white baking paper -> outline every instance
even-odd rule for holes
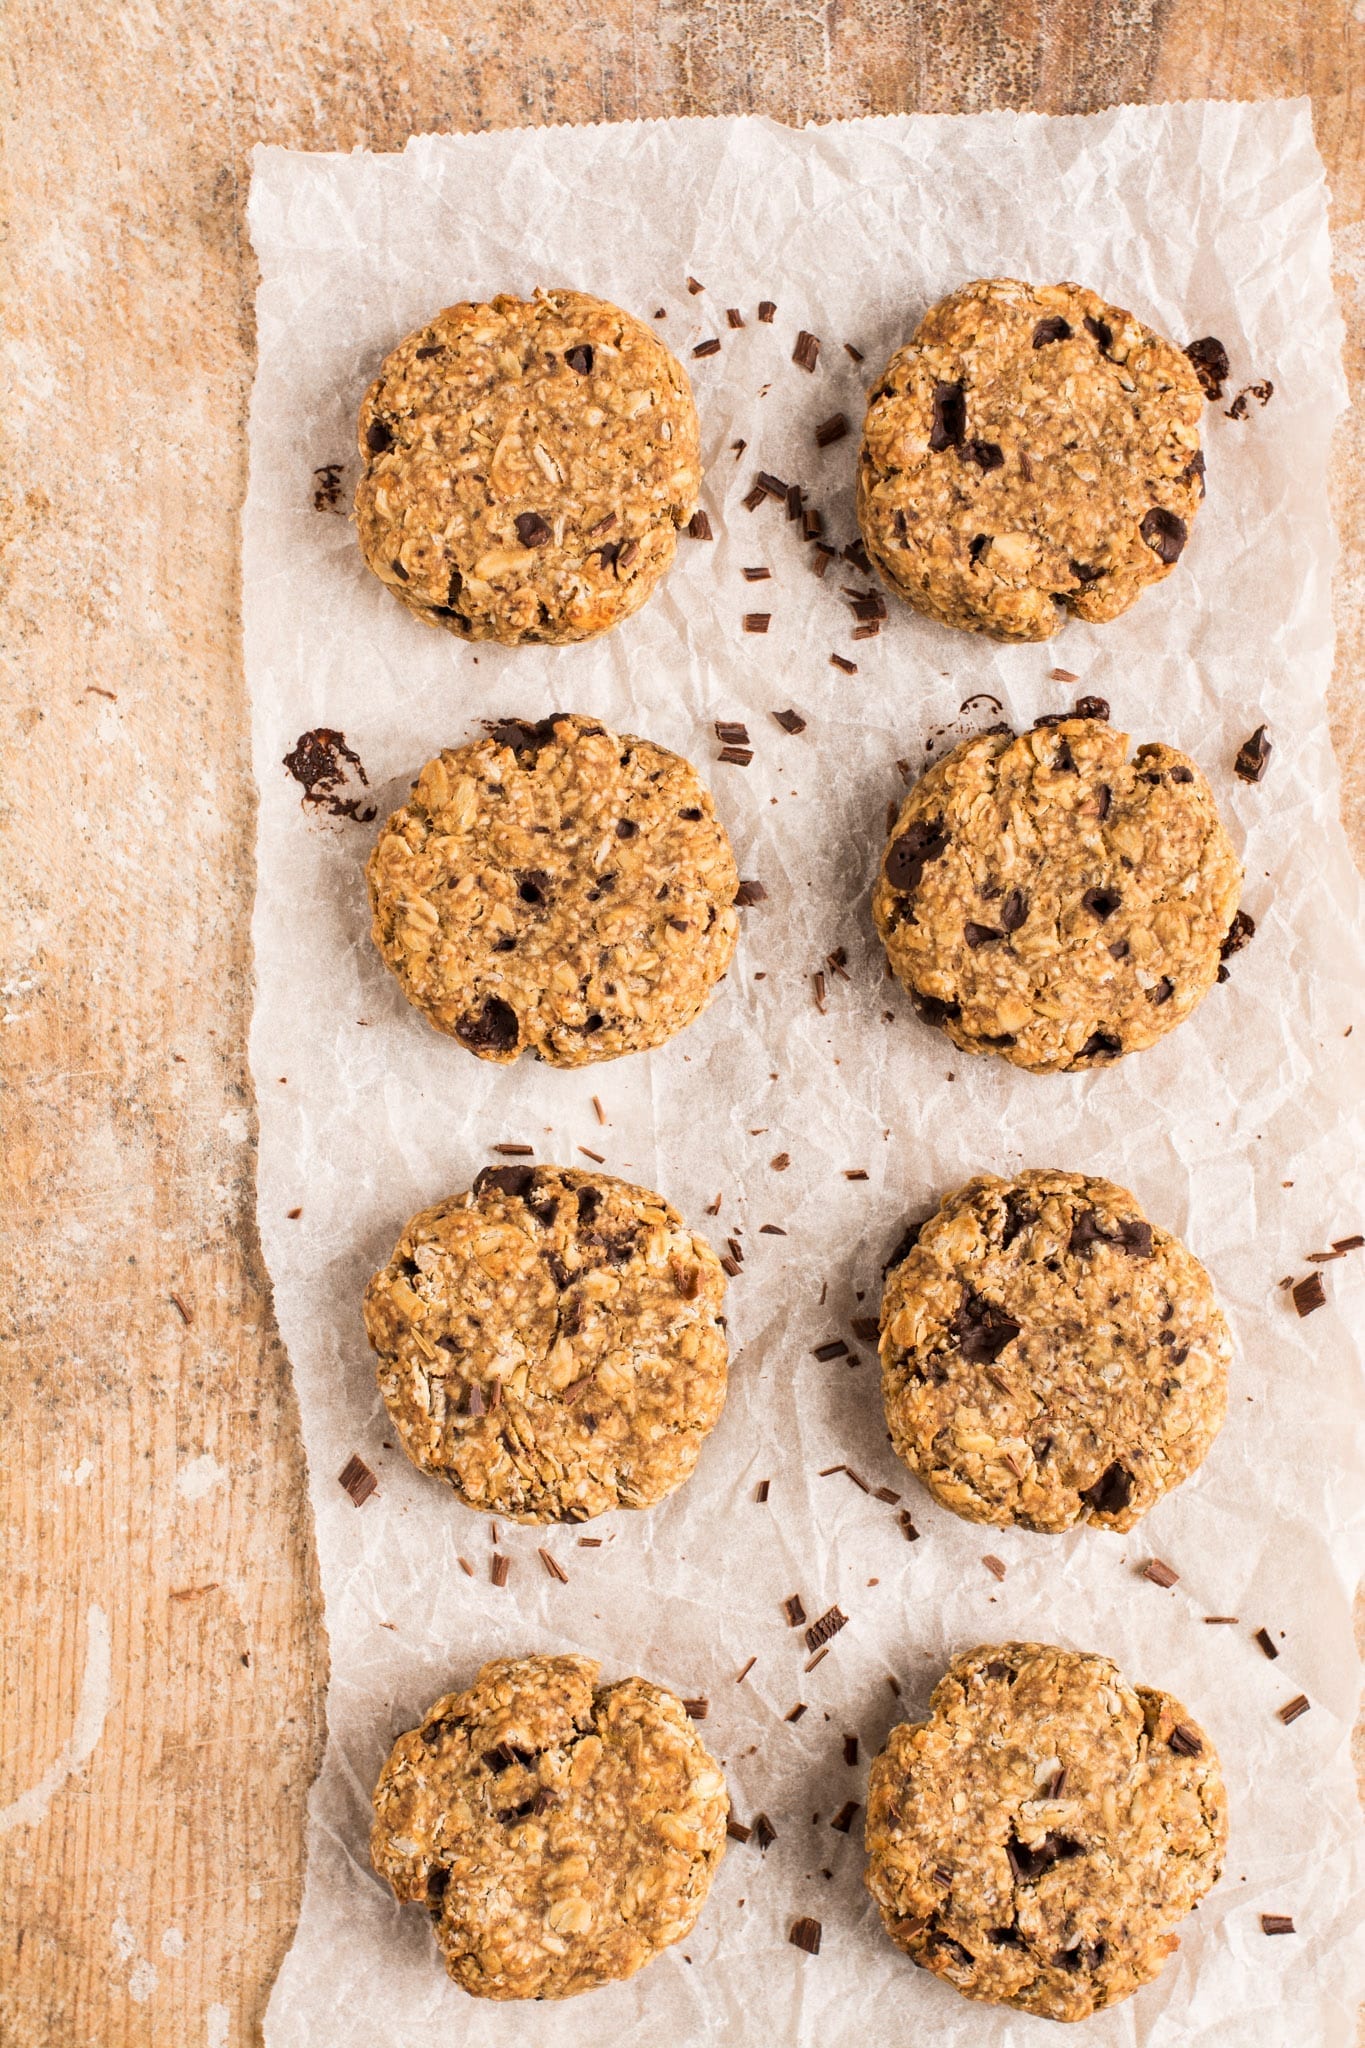
[[[1090,2044],[1346,2044],[1361,1991],[1365,1859],[1347,1744],[1360,1690],[1349,1616],[1361,1560],[1365,1450],[1351,1331],[1365,1301],[1362,1255],[1324,1266],[1329,1305],[1302,1322],[1277,1282],[1365,1220],[1359,1163],[1365,1011],[1359,886],[1340,827],[1324,700],[1332,655],[1328,440],[1344,397],[1322,168],[1305,102],[1122,109],[1091,117],[886,118],[794,131],[753,119],[416,138],[399,156],[257,153],[249,217],[262,275],[244,555],[245,645],[260,796],[253,1067],[259,1108],[259,1223],[302,1407],[330,1642],[329,1749],[311,1803],[303,1917],[268,2010],[268,2048],[568,2048],[667,2044],[1042,2043],[1043,2022],[966,2003],[891,1948],[863,1891],[861,1832],[830,1829],[895,1719],[920,1709],[950,1653],[988,1639],[1039,1638],[1112,1654],[1130,1678],[1174,1690],[1216,1738],[1232,1801],[1230,1861],[1159,1983],[1086,2029]],[[813,427],[841,410],[857,425],[866,388],[930,301],[970,277],[1080,278],[1174,337],[1221,336],[1238,385],[1274,380],[1243,422],[1207,408],[1208,500],[1177,572],[1116,623],[1010,648],[935,627],[893,600],[881,636],[854,643],[842,564],[820,583],[780,504],[740,505],[759,467],[803,484],[837,540],[851,539],[854,435],[819,453]],[[705,1018],[660,1051],[574,1073],[483,1065],[417,1019],[371,949],[362,868],[376,828],[310,815],[280,762],[306,728],[344,730],[384,814],[430,754],[476,735],[480,717],[575,708],[684,752],[710,780],[745,874],[768,889]],[[728,1297],[733,1343],[730,1401],[689,1485],[652,1514],[608,1516],[586,1532],[503,1527],[511,1582],[489,1583],[490,1527],[393,1453],[360,1318],[361,1291],[412,1211],[468,1184],[502,1141],[578,1166],[586,1146],[746,1253]],[[1204,1469],[1129,1536],[981,1530],[931,1505],[888,1449],[872,1352],[821,1364],[812,1349],[876,1310],[880,1265],[907,1220],[976,1170],[1051,1164],[1114,1176],[1209,1264],[1236,1336],[1229,1420]],[[868,887],[902,771],[1001,714],[1021,727],[1083,690],[1108,697],[1118,726],[1198,756],[1244,854],[1256,939],[1188,1024],[1114,1070],[1043,1079],[954,1051],[889,983],[868,919]],[[474,649],[414,621],[364,568],[349,518],[357,402],[387,349],[447,302],[564,283],[650,316],[691,371],[703,425],[711,544],[685,539],[663,590],[618,632],[573,649]],[[392,1738],[493,1654],[572,1649],[711,1701],[703,1735],[726,1769],[737,1816],[770,1815],[775,1846],[731,1845],[695,1933],[631,1981],[557,2007],[475,2003],[444,1979],[423,1914],[397,1908],[368,1866],[369,1793]],[[837,1601],[850,1621],[816,1671],[780,1603],[798,1591],[812,1618]],[[1268,720],[1276,751],[1261,787],[1233,779],[1236,746]],[[380,1491],[358,1511],[336,1480],[353,1451],[378,1473]],[[716,718],[748,722],[753,765],[719,765]],[[825,1466],[901,1492],[922,1538],[907,1543],[893,1509]],[[314,470],[341,465],[342,508],[314,509]],[[796,1915],[822,1921],[818,1958],[788,1943]],[[823,341],[814,375],[791,361],[799,329]],[[1138,1575],[1154,1554],[1181,1573],[1168,1592]],[[1293,1937],[1265,1938],[1261,1911],[1293,1914]],[[1275,1711],[1302,1689],[1313,1708],[1288,1728]],[[792,705],[809,724],[788,738],[771,714]],[[771,611],[766,638],[741,633],[744,612]]]

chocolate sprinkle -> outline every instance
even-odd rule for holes
[[[377,1491],[377,1479],[375,1474],[358,1454],[352,1454],[338,1477],[338,1482],[358,1509]]]

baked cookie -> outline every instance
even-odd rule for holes
[[[417,617],[471,640],[561,643],[583,640],[611,628],[642,605],[672,562],[678,532],[695,510],[701,477],[698,421],[686,371],[648,328],[619,308],[583,293],[560,290],[448,307],[389,354],[360,409],[358,439],[365,468],[355,499],[360,542],[369,567]]]
[[[1189,758],[1164,744],[1144,744],[1127,760],[1128,739],[1097,716],[1045,722],[1017,737],[1004,727],[965,741],[922,776],[905,799],[886,848],[872,899],[874,920],[895,973],[923,1015],[964,1051],[993,1052],[1036,1073],[1089,1067],[1150,1046],[1187,1017],[1219,976],[1221,957],[1242,941],[1233,931],[1242,874],[1205,777]]]
[[[1123,311],[1074,283],[1038,287],[1002,278],[968,284],[930,308],[909,343],[894,354],[869,400],[858,470],[858,517],[868,553],[897,593],[941,623],[1015,640],[1046,640],[1070,614],[1092,621],[1113,620],[1178,561],[1204,491],[1199,425],[1204,399],[1196,372],[1184,353]]]
[[[729,842],[708,793],[687,761],[643,739],[618,735],[583,717],[557,714],[536,724],[504,719],[481,741],[443,753],[423,768],[409,802],[387,820],[367,866],[374,940],[408,998],[432,1024],[484,1059],[508,1064],[525,1051],[556,1066],[572,1067],[658,1046],[698,1016],[730,962],[738,931],[738,876]]]
[[[660,1196],[607,1175],[524,1165],[485,1168],[470,1190],[419,1213],[408,1223],[389,1263],[368,1284],[363,1311],[383,1397],[407,1455],[420,1469],[445,1480],[467,1506],[522,1522],[582,1521],[611,1509],[650,1507],[685,1481],[724,1405],[727,1371],[723,1273],[716,1255]]]
[[[577,1655],[501,1658],[484,1665],[469,1690],[441,1698],[394,1746],[376,1785],[371,1850],[374,1866],[402,1901],[426,1905],[447,1971],[474,1996],[502,1999],[564,1998],[628,1976],[689,1931],[697,1919],[723,1852],[729,1804],[723,1775],[700,1741],[678,1697],[637,1677],[598,1686],[599,1664]]]
[[[1180,1939],[1171,1929],[1217,1882],[1226,1844],[1226,1799],[1214,1746],[1170,1694],[1126,1684],[1110,1659],[1027,1643],[1009,1643],[957,1656],[934,1691],[927,1721],[895,1727],[869,1773],[866,1882],[895,1945],[967,1996],[1073,2022],[1123,1999],[1157,1975]]]
[[[1173,1236],[1148,1222],[1131,1193],[1106,1180],[1057,1171],[1028,1171],[1011,1180],[979,1175],[946,1199],[936,1214],[906,1238],[888,1269],[881,1306],[882,1390],[894,1450],[941,1503],[970,1521],[1053,1532],[1084,1521],[1127,1531],[1169,1490],[1197,1470],[1224,1421],[1230,1340],[1206,1270]]]

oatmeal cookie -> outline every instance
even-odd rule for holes
[[[866,1881],[891,1939],[915,1961],[967,1995],[1058,2020],[1076,2021],[1125,1998],[1157,1975],[1180,1939],[1171,1929],[1217,1882],[1226,1845],[1226,1800],[1217,1757],[1208,1738],[1170,1694],[1126,1684],[1110,1659],[1027,1643],[1009,1643],[956,1657],[934,1691],[928,1720],[894,1727],[869,1776]]]
[[[727,1371],[723,1271],[713,1251],[660,1196],[607,1175],[517,1164],[484,1169],[472,1189],[425,1210],[410,1220],[388,1265],[370,1281],[363,1304],[367,1331],[379,1359],[378,1384],[405,1451],[419,1468],[447,1481],[466,1506],[522,1522],[581,1521],[612,1509],[650,1507],[685,1481],[724,1405]]]
[[[425,1905],[448,1972],[467,1993],[500,2000],[564,1998],[630,1975],[694,1926],[724,1850],[729,1803],[724,1780],[675,1695],[636,1676],[600,1686],[598,1663],[570,1654],[489,1661],[466,1692],[444,1696],[394,1746],[376,1785],[371,1850],[374,1866],[402,1901]]]
[[[1147,1221],[1132,1194],[1106,1180],[1057,1171],[1026,1171],[1011,1181],[981,1174],[956,1192],[900,1248],[887,1273],[881,1308],[882,1391],[895,1451],[941,1503],[970,1521],[1058,1532],[1082,1520],[1125,1531],[1200,1465],[1224,1420],[1230,1339],[1205,1269],[1173,1236]]]
[[[687,761],[643,739],[617,735],[583,717],[559,714],[535,724],[504,719],[481,741],[443,753],[423,768],[408,803],[388,818],[367,866],[375,943],[415,1008],[481,1058],[508,1064],[525,1051],[556,1066],[572,1067],[658,1046],[698,1016],[728,965],[736,942],[738,877],[730,844],[708,793]]]
[[[686,372],[652,332],[632,315],[586,294],[556,289],[525,301],[509,296],[448,307],[389,354],[360,409],[358,438],[365,469],[355,497],[359,536],[367,564],[411,612],[468,640],[568,643],[606,631],[643,605],[673,560],[678,533],[695,510],[701,475],[698,421]]]
[[[893,970],[923,1016],[965,1051],[994,1053],[1037,1073],[1089,1067],[1150,1046],[1188,1016],[1219,976],[1221,958],[1240,944],[1248,921],[1237,909],[1242,874],[1205,777],[1189,758],[1164,744],[1144,744],[1127,760],[1128,738],[1095,716],[1044,723],[1016,738],[1006,727],[965,741],[922,776],[907,797],[893,828],[873,893],[873,916]]]
[[[917,609],[949,625],[1016,640],[1046,640],[1072,614],[1090,621],[1113,620],[1178,561],[1205,489],[1199,426],[1204,397],[1194,368],[1180,349],[1079,285],[1035,286],[1001,278],[969,284],[930,308],[911,341],[894,355],[869,399],[858,471],[858,517],[868,552],[893,588]]]

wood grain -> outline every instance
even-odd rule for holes
[[[304,1794],[319,1753],[326,1662],[294,1405],[253,1220],[254,1110],[246,1071],[253,814],[238,618],[237,520],[244,489],[254,274],[242,216],[250,145],[392,149],[414,130],[756,110],[790,121],[902,109],[1085,111],[1120,99],[1310,92],[1330,171],[1356,393],[1365,367],[1365,34],[1350,4],[1088,4],[1088,0],[867,0],[601,0],[590,10],[469,0],[458,10],[426,0],[133,0],[102,10],[71,0],[5,0],[4,329],[12,387],[4,444],[3,868],[1,878],[4,1205],[0,1497],[0,1817],[96,1725],[99,1738],[36,1816],[0,1831],[0,2040],[9,2048],[229,2048],[252,2040],[299,1905]],[[1341,643],[1334,712],[1356,847],[1365,846],[1361,668],[1365,637],[1365,428],[1358,414],[1340,433],[1338,509],[1350,562],[1337,581]],[[108,1710],[100,1722],[100,1617],[109,1634]]]

